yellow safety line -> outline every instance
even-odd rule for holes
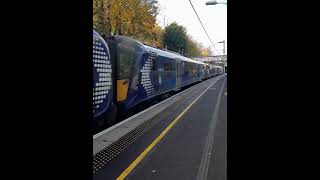
[[[167,133],[178,121],[189,109],[207,90],[221,78],[220,78],[217,80],[212,84],[196,99],[178,116],[174,119],[172,123],[170,123],[170,124],[147,148],[130,164],[126,170],[121,173],[121,175],[115,180],[123,180],[138,164],[158,142],[164,137]]]

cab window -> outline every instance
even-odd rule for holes
[[[132,68],[134,64],[135,52],[133,46],[126,42],[123,42],[119,43],[117,48],[118,52],[117,57],[118,55],[117,62],[118,66],[117,67],[117,78],[120,79],[129,79],[131,74]]]

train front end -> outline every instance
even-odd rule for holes
[[[113,95],[112,62],[111,64],[109,49],[106,42],[104,40],[96,31],[93,31],[93,90],[93,129],[102,126],[106,123],[114,121],[116,108],[113,102]]]
[[[147,93],[144,89],[143,84],[144,80],[149,74],[145,75],[141,71],[146,63],[147,59],[146,55],[146,51],[143,45],[139,42],[133,39],[123,36],[119,36],[111,36],[106,39],[110,49],[111,60],[112,59],[116,65],[114,79],[115,77],[116,91],[115,102],[117,103],[118,111],[119,109],[118,115],[121,116],[127,113],[133,107],[147,98]],[[149,69],[150,64],[148,64]]]

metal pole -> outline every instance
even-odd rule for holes
[[[225,40],[223,40],[223,55],[225,55]]]

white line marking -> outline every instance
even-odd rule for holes
[[[209,129],[207,136],[203,154],[202,157],[198,172],[197,180],[207,180],[207,176],[210,163],[211,153],[213,144],[215,128],[216,128],[216,124],[218,119],[218,113],[219,111],[221,98],[224,87],[225,82],[225,78],[224,80],[221,89],[219,93],[217,101],[211,121]]]

